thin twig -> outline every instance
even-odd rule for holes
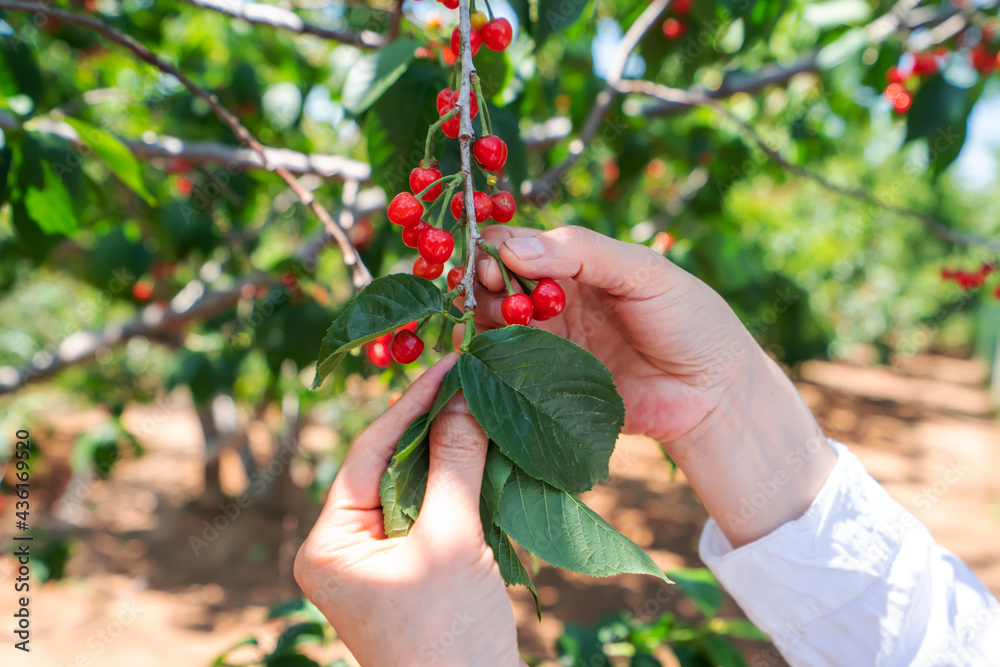
[[[469,0],[461,0],[459,7],[459,24],[462,62],[458,105],[460,112],[460,128],[459,135],[462,171],[465,176],[464,189],[464,198],[468,245],[468,257],[466,271],[462,281],[465,296],[464,309],[469,312],[475,309],[476,303],[474,292],[476,248],[481,237],[479,232],[475,213],[474,196],[474,187],[471,157],[471,147],[474,137],[471,116],[471,103],[472,77],[477,76],[472,57],[471,44],[471,15]],[[483,106],[488,102],[484,99],[479,99],[478,103]]]
[[[523,200],[529,203],[544,204],[551,198],[553,187],[578,160],[599,129],[600,125],[618,94],[614,86],[622,77],[631,54],[645,34],[669,5],[672,0],[653,0],[628,29],[613,55],[606,79],[606,87],[598,94],[594,105],[577,139],[571,144],[569,155],[559,164],[552,168],[531,185],[529,190],[524,195]]]
[[[207,92],[195,84],[178,68],[162,59],[134,38],[92,17],[70,12],[34,2],[0,0],[0,10],[27,12],[55,18],[65,23],[76,25],[92,30],[112,42],[129,50],[139,59],[174,77],[193,95],[205,101],[217,116],[242,142],[259,155],[265,168],[278,174],[301,201],[311,209],[341,248],[345,265],[352,269],[354,285],[359,288],[369,283],[372,278],[346,233],[307,189],[302,186],[287,168],[270,163],[266,149],[242,123],[239,119],[219,103],[217,96]]]
[[[616,89],[622,93],[643,94],[666,102],[712,108],[727,120],[737,125],[747,135],[754,145],[772,161],[790,172],[812,181],[831,192],[865,202],[897,215],[917,220],[932,233],[942,239],[959,245],[983,248],[994,253],[1000,253],[1000,241],[958,231],[926,214],[882,201],[866,190],[837,185],[821,175],[787,160],[775,149],[768,145],[752,126],[738,118],[720,101],[700,93],[676,89],[647,81],[630,80],[617,82]]]
[[[10,367],[0,368],[0,395],[14,392],[29,384],[44,380],[70,367],[90,360],[103,349],[114,347],[139,336],[155,340],[181,343],[178,337],[186,324],[218,315],[236,304],[246,286],[258,287],[269,283],[263,274],[241,280],[231,291],[205,294],[188,309],[178,312],[158,304],[152,304],[143,309],[135,319],[124,325],[113,325],[99,332],[77,332],[59,343],[50,362],[44,365],[31,365],[20,370],[16,370]]]
[[[362,48],[377,48],[386,43],[380,35],[372,31],[366,30],[359,33],[329,29],[306,23],[303,19],[293,12],[278,6],[238,0],[184,0],[185,2],[198,7],[215,11],[259,25],[263,25],[296,33],[312,35],[325,39]]]

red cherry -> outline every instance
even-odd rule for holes
[[[426,229],[430,228],[430,225],[421,220],[417,224],[403,228],[402,233],[402,239],[405,246],[412,248],[417,248],[420,234]]]
[[[376,366],[383,369],[389,367],[391,363],[391,357],[388,343],[377,340],[365,344],[365,349],[366,355],[369,361]]]
[[[889,101],[893,102],[899,95],[906,94],[905,88],[900,83],[891,83],[886,88],[883,94]]]
[[[396,329],[397,332],[404,330],[415,331],[418,325],[418,321],[412,321],[408,323],[401,326]],[[388,336],[388,334],[385,335]]]
[[[459,5],[459,0],[441,0],[441,4],[450,9],[457,9]]]
[[[981,74],[988,75],[997,67],[997,56],[988,51],[981,43],[972,48],[971,53],[971,62],[973,67]]]
[[[904,114],[910,107],[912,103],[912,98],[908,93],[904,92],[896,96],[893,100],[893,110],[898,114]]]
[[[690,13],[691,9],[691,0],[675,0],[672,5],[673,11],[678,15],[686,15]]]
[[[491,198],[484,192],[474,191],[474,206],[477,224],[486,221],[491,215],[493,208],[493,204]],[[450,203],[450,208],[453,215],[458,219],[460,218],[465,209],[464,204],[464,195],[456,194]]]
[[[390,203],[387,211],[387,215],[390,221],[394,224],[406,227],[417,224],[423,214],[423,207],[417,199],[410,193],[403,192],[396,195]]]
[[[444,230],[428,226],[421,234],[418,243],[418,251],[421,257],[431,264],[442,264],[450,258],[454,250],[455,243],[452,234]]]
[[[442,178],[440,170],[436,168],[423,168],[419,167],[412,170],[409,179],[410,188],[414,195],[418,195],[422,191],[436,181]],[[436,200],[441,193],[444,185],[440,183],[423,195],[422,200],[430,202]]]
[[[153,293],[153,285],[147,281],[139,281],[133,286],[132,291],[133,295],[137,300],[145,302],[151,298]]]
[[[683,35],[686,29],[684,24],[677,20],[672,18],[667,18],[662,25],[662,30],[665,37],[671,40],[677,39]]]
[[[455,267],[449,271],[446,278],[449,291],[452,290],[459,285],[464,278],[466,271],[465,267]]]
[[[417,359],[423,351],[424,345],[423,341],[417,335],[411,331],[404,329],[396,333],[393,338],[391,344],[391,350],[392,356],[399,364],[407,364],[411,363]]]
[[[480,32],[472,27],[470,30],[470,41],[473,57],[477,54],[481,45],[481,37]],[[457,55],[461,54],[460,45],[460,32],[457,26],[453,31],[450,41],[450,49]]]
[[[496,222],[503,223],[509,222],[513,217],[515,213],[515,201],[513,195],[509,192],[505,191],[501,191],[491,196],[492,209],[491,216]]]
[[[450,87],[440,90],[436,99],[436,106],[439,116],[443,116],[450,108],[450,101],[453,91]]]
[[[438,278],[443,271],[443,264],[435,264],[427,262],[423,257],[419,257],[414,261],[413,272],[414,275],[431,280]]]
[[[565,293],[559,284],[553,280],[545,278],[539,281],[530,298],[534,309],[534,316],[538,319],[547,319],[559,315],[564,309],[566,305]]]
[[[473,145],[473,154],[482,167],[488,171],[497,171],[503,167],[507,159],[508,151],[505,142],[495,135],[488,135],[480,138]]]
[[[499,18],[486,23],[480,31],[482,42],[489,49],[495,51],[503,51],[511,44],[513,35],[511,23],[505,18]]]
[[[999,286],[998,284],[993,293],[995,298],[999,300],[1000,300],[1000,284]]]
[[[521,324],[526,325],[531,321],[533,314],[533,306],[531,298],[527,295],[523,294],[516,294],[508,296],[504,299],[501,305],[501,313],[504,320],[507,325]]]
[[[455,194],[450,203],[450,209],[452,214],[456,219],[460,219],[464,211],[464,197],[460,194]]]
[[[885,76],[887,83],[892,84],[898,84],[903,83],[906,79],[896,66],[890,66],[887,70]]]
[[[448,45],[441,47],[441,53],[442,59],[446,66],[454,66],[457,61],[457,57]]]
[[[448,137],[453,139],[458,137],[460,132],[460,120],[458,115],[444,122],[441,127],[443,133]]]
[[[930,76],[936,74],[939,68],[936,56],[930,53],[913,53],[914,60],[912,69],[912,73],[917,76]]]
[[[186,177],[183,177],[178,180],[176,188],[178,193],[182,196],[186,196],[190,195],[193,189],[193,184],[190,178]]]
[[[478,99],[474,90],[470,91],[470,108],[471,118],[475,118],[479,110]],[[449,111],[458,104],[460,93],[460,89],[455,89],[452,93],[448,108],[445,111]]]

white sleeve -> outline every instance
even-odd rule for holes
[[[833,471],[804,515],[756,541],[734,550],[713,519],[708,522],[699,542],[700,556],[755,624],[769,635],[782,655],[792,666],[954,666],[1000,665],[1000,602],[953,553],[937,545],[927,529],[868,474],[859,460],[842,444],[830,441],[839,456]],[[753,512],[767,502],[768,484],[762,484],[760,496],[747,499],[742,512]]]

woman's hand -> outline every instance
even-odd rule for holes
[[[592,351],[611,371],[626,405],[626,432],[646,434],[665,444],[686,435],[718,407],[724,392],[742,387],[759,348],[722,298],[707,286],[648,247],[617,241],[581,227],[566,227],[543,233],[525,228],[495,225],[482,230],[484,239],[499,248],[501,258],[511,270],[529,279],[551,278],[557,280],[566,292],[567,307],[561,316],[534,325],[567,338]],[[477,291],[476,323],[488,328],[504,326],[499,306],[506,294],[497,262],[483,254],[477,266],[477,275],[484,288]]]
[[[378,484],[404,431],[413,419],[430,409],[444,374],[458,358],[451,354],[422,375],[385,414],[375,421],[353,444],[335,480],[321,516],[297,555],[294,576],[307,597],[323,612],[361,665],[515,666],[519,664],[514,616],[502,577],[482,534],[479,500],[488,439],[468,411],[461,394],[452,399],[433,422],[430,432],[430,464],[426,493],[420,514],[406,538],[385,538]]]
[[[560,316],[536,325],[565,337],[590,350],[609,368],[626,405],[625,431],[644,434],[659,440],[684,473],[734,547],[754,540],[804,513],[832,469],[836,457],[793,384],[757,344],[722,298],[706,285],[645,246],[616,241],[581,227],[566,227],[546,232],[499,225],[483,229],[484,240],[499,248],[500,257],[511,270],[529,279],[552,278],[566,291],[567,307]],[[504,326],[499,307],[506,294],[497,262],[482,252],[477,264],[476,325],[486,328]],[[767,502],[758,508],[762,488],[767,490]]]

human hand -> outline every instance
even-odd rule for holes
[[[406,537],[386,539],[378,485],[400,438],[411,421],[430,409],[444,374],[458,358],[452,353],[423,374],[386,413],[377,419],[353,444],[335,480],[322,513],[296,556],[294,573],[304,593],[328,619],[362,666],[440,665],[489,666],[519,665],[516,632],[511,603],[491,550],[484,541],[480,517],[479,501],[488,440],[459,395],[449,401],[434,421],[430,431],[430,464],[425,497],[419,517]]]
[[[626,405],[625,432],[645,434],[659,441],[685,474],[734,547],[754,540],[804,513],[834,465],[835,455],[793,384],[757,344],[723,299],[704,283],[645,246],[617,241],[581,227],[565,227],[546,232],[499,225],[483,229],[484,240],[497,247],[504,264],[517,274],[533,280],[548,277],[558,281],[566,293],[567,305],[561,316],[534,324],[586,347],[609,368]],[[499,306],[506,295],[498,263],[483,252],[477,261],[476,322],[480,328],[504,326]],[[775,490],[765,507],[746,512],[746,504],[762,487]]]
[[[497,247],[504,262],[511,270],[529,279],[550,278],[557,280],[566,292],[567,307],[560,317],[532,324],[572,340],[597,356],[611,371],[626,406],[625,432],[646,434],[663,443],[673,442],[687,434],[719,405],[724,392],[742,385],[755,358],[756,344],[724,300],[707,286],[648,247],[617,241],[581,227],[563,227],[550,232],[496,225],[483,229],[483,239]],[[499,306],[506,295],[498,263],[482,253],[476,268],[482,288],[477,289],[476,323],[487,328],[504,326]]]

